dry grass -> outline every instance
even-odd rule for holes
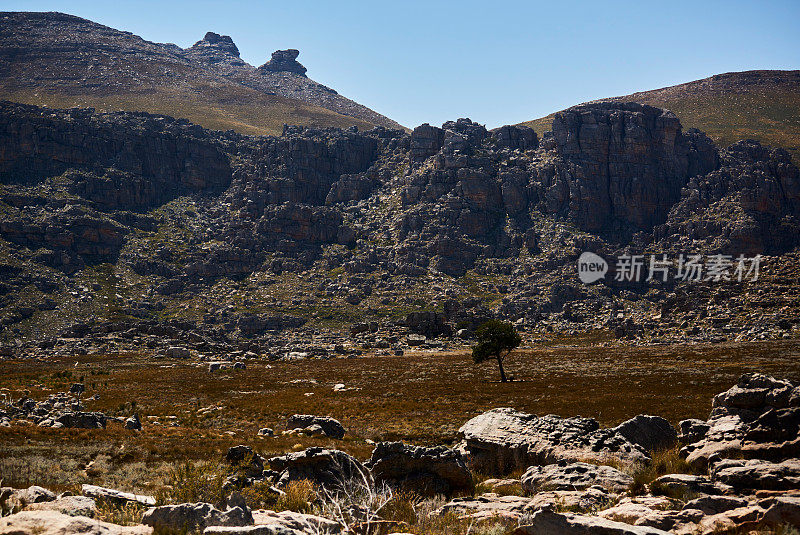
[[[157,503],[162,504],[197,503],[195,502],[218,503],[224,498],[223,487],[226,475],[222,466],[212,463],[194,463],[186,461],[171,468],[162,488],[156,494]]]
[[[654,91],[631,95],[620,99],[668,109],[677,115],[685,129],[697,128],[707,133],[721,148],[743,139],[756,139],[763,144],[787,148],[796,164],[800,163],[800,95],[795,89],[788,87],[767,87],[756,85],[722,93],[699,89],[695,94],[690,91]],[[551,130],[553,114],[545,117],[522,123],[535,129],[540,136],[546,131]]]
[[[209,374],[207,368],[132,355],[110,357],[82,356],[44,361],[0,361],[1,384],[17,399],[26,391],[39,400],[83,377],[90,396],[98,394],[101,399],[87,403],[87,408],[121,416],[131,413],[134,400],[145,427],[141,433],[133,433],[112,422],[106,430],[58,430],[19,425],[0,429],[0,477],[9,485],[21,487],[35,484],[66,490],[90,483],[150,494],[171,483],[175,466],[186,461],[220,463],[228,448],[245,442],[266,458],[309,446],[335,447],[364,460],[372,453],[371,440],[400,440],[422,444],[454,444],[458,428],[469,418],[493,407],[508,406],[538,414],[583,415],[597,418],[603,425],[614,425],[639,413],[663,415],[674,423],[686,417],[707,417],[713,395],[730,387],[744,371],[758,371],[798,381],[798,342],[786,341],[743,344],[646,348],[551,347],[521,351],[508,360],[509,372],[518,380],[504,385],[496,381],[495,370],[475,366],[467,354],[415,354],[399,357],[266,362],[250,361],[246,370]],[[338,418],[349,431],[344,440],[279,435],[288,416],[299,412]],[[257,429],[268,426],[279,432],[275,438],[257,438]],[[336,382],[359,390],[333,392]]]
[[[652,483],[659,477],[668,474],[695,474],[699,472],[691,467],[679,453],[679,447],[651,452],[651,461],[645,465],[636,466],[632,472],[634,482],[630,491],[635,495],[642,495],[649,491],[658,495],[665,495],[676,498],[681,498],[685,500],[686,496],[675,496],[667,489]]]
[[[318,499],[318,490],[312,482],[308,480],[289,481],[284,490],[285,494],[281,495],[277,501],[277,510],[282,511],[286,510],[309,514],[314,511],[314,505]]]
[[[103,500],[98,500],[96,506],[96,511],[95,518],[101,521],[124,526],[129,526],[141,524],[143,514],[147,507],[135,503],[117,504]]]
[[[215,130],[234,130],[245,135],[280,135],[284,124],[292,124],[310,126],[335,126],[343,128],[355,125],[362,129],[370,129],[374,126],[359,119],[342,115],[320,107],[276,95],[268,95],[242,86],[226,85],[204,93],[196,91],[162,87],[148,91],[121,91],[110,93],[59,91],[39,89],[27,90],[0,88],[0,99],[22,103],[56,108],[91,107],[103,112],[124,111],[141,111],[187,119],[196,124]]]

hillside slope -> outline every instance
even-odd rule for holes
[[[58,13],[1,13],[0,18],[0,98],[23,103],[63,108],[76,106],[96,108],[101,111],[143,111],[183,118],[209,128],[224,130],[233,129],[245,134],[279,134],[284,124],[370,128],[376,125],[397,127],[397,123],[347,99],[303,76],[306,85],[317,88],[317,94],[334,95],[340,98],[316,98],[313,92],[300,93],[292,90],[297,84],[273,83],[269,86],[243,82],[247,76],[221,72],[218,65],[192,49],[185,50],[175,45],[149,42],[131,33],[117,30],[74,16]],[[255,68],[239,60],[241,72],[256,72]],[[270,77],[291,78],[291,73],[275,72]],[[352,105],[340,105],[344,100]]]
[[[705,132],[720,146],[726,146],[743,139],[754,139],[767,145],[783,147],[790,151],[795,162],[800,161],[800,71],[759,70],[720,74],[704,79],[669,87],[617,97],[601,99],[594,102],[630,101],[668,109],[674,112],[680,119],[685,128],[697,128]],[[522,123],[535,129],[540,134],[550,129],[554,113],[546,117]]]

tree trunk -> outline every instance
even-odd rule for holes
[[[502,384],[507,382],[507,378],[504,371],[503,364],[503,358],[499,356],[497,358]]]

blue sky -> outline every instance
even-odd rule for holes
[[[490,127],[532,119],[587,100],[667,86],[730,71],[757,69],[800,69],[800,0],[742,2],[738,1],[600,2],[494,2],[488,1],[312,2],[294,1],[260,2],[156,1],[122,2],[75,0],[68,1],[0,1],[1,10],[64,11],[139,35],[148,40],[190,46],[208,31],[231,35],[246,62],[260,66],[275,49],[297,48],[310,77],[412,128],[423,122],[438,123],[467,116]]]

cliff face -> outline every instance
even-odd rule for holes
[[[0,106],[0,173],[3,215],[0,228],[5,254],[26,266],[28,278],[9,278],[5,288],[9,304],[32,279],[45,288],[67,287],[82,273],[109,265],[118,273],[133,273],[159,294],[182,303],[203,297],[218,281],[250,279],[264,273],[292,273],[313,278],[334,269],[358,282],[345,291],[320,283],[318,291],[345,299],[353,307],[368,299],[376,306],[396,307],[396,291],[432,274],[454,278],[525,273],[524,277],[501,291],[514,293],[491,313],[503,316],[561,313],[565,303],[586,300],[586,289],[572,285],[575,249],[609,253],[626,248],[714,254],[782,254],[799,245],[800,179],[786,152],[746,141],[720,151],[700,131],[684,131],[671,113],[651,107],[613,103],[575,107],[557,116],[552,131],[541,139],[528,127],[510,126],[491,132],[468,119],[418,127],[411,133],[381,128],[368,131],[287,127],[280,137],[252,137],[206,130],[185,121],[139,113],[97,113],[90,110],[55,110],[5,103]],[[489,314],[478,299],[446,303],[442,317],[468,322]],[[543,303],[538,289],[521,283],[528,276],[549,278],[550,290]]]
[[[101,172],[106,169],[112,169],[129,177],[129,181],[117,180],[114,185],[120,195],[115,204],[119,207],[153,206],[179,195],[207,189],[220,189],[228,186],[231,179],[229,161],[209,132],[188,123],[162,117],[152,117],[145,114],[120,114],[98,115],[89,110],[74,109],[68,112],[44,112],[34,107],[2,104],[0,114],[0,179],[4,182],[29,182],[60,174],[69,169]],[[86,186],[89,198],[112,194],[99,185]],[[145,195],[139,187],[147,189],[151,195]],[[130,188],[127,195],[123,190]]]
[[[697,142],[683,134],[679,120],[670,112],[633,103],[599,105],[584,105],[556,114],[553,123],[553,140],[558,154],[562,156],[565,164],[563,180],[553,186],[558,191],[568,191],[568,197],[558,199],[571,219],[587,231],[600,232],[612,225],[631,226],[638,230],[649,230],[656,224],[663,223],[671,207],[680,197],[681,188],[685,185],[690,173],[702,174],[714,170],[713,166],[704,165],[705,160],[715,161],[705,153],[697,154]],[[700,144],[700,149],[713,154],[716,150],[712,146]]]

